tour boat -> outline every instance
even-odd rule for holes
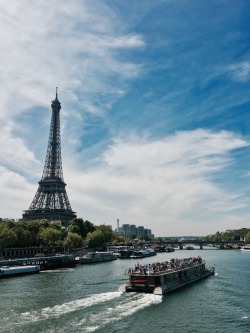
[[[214,274],[214,267],[206,268],[204,259],[203,261],[201,257],[191,257],[193,258],[177,259],[173,259],[160,263],[158,262],[145,265],[141,265],[138,263],[132,268],[126,270],[125,275],[129,276],[128,282],[120,287],[118,291],[127,292],[139,292],[152,293],[156,295],[162,295],[189,284],[200,280]]]
[[[94,263],[103,262],[114,260],[118,259],[117,258],[117,257],[114,253],[110,252],[90,252],[88,253],[82,257],[79,258],[79,263],[82,264]]]
[[[10,277],[23,275],[34,274],[35,274],[40,272],[40,266],[38,265],[32,265],[28,266],[0,266],[0,278]]]

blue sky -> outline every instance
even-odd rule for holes
[[[97,224],[105,223],[116,228],[116,221],[149,227],[156,236],[189,235],[205,235],[229,229],[250,227],[250,42],[250,3],[246,0],[239,1],[149,0],[34,1],[0,0],[0,37],[1,41],[0,66],[1,97],[0,102],[0,199],[0,217],[21,218],[23,210],[28,209],[37,189],[44,165],[48,140],[51,112],[50,105],[55,96],[55,87],[59,86],[59,99],[62,105],[61,119],[62,162],[66,188],[72,208],[78,216]]]

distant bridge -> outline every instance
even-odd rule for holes
[[[241,241],[237,240],[229,241],[224,240],[220,241],[207,241],[199,239],[194,240],[190,239],[191,240],[187,239],[183,240],[169,240],[163,241],[160,243],[156,243],[152,241],[149,243],[144,244],[150,246],[154,245],[171,246],[178,246],[181,250],[186,245],[190,245],[190,244],[199,246],[201,250],[205,245],[210,246],[208,245],[216,246],[222,249],[227,248],[231,246],[234,248],[240,248],[240,247],[245,245],[245,241]]]

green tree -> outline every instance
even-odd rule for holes
[[[107,225],[103,224],[99,226],[96,226],[96,230],[101,231],[103,235],[104,239],[105,244],[106,243],[111,242],[114,237],[112,229],[110,226],[105,226]]]
[[[64,241],[64,245],[67,247],[73,247],[75,248],[82,247],[84,242],[83,238],[78,234],[77,233],[69,232],[67,236]]]
[[[43,229],[39,232],[38,237],[41,243],[45,245],[58,245],[61,243],[62,233],[62,232],[52,227],[48,227]]]
[[[95,229],[95,225],[87,220],[85,221],[81,218],[75,218],[70,222],[69,229],[68,227],[69,232],[75,233],[79,235],[80,235],[84,240],[89,232],[93,232]]]
[[[250,243],[250,231],[248,231],[245,236],[245,241],[246,243]]]
[[[30,232],[30,234],[32,246],[38,246],[40,245],[40,241],[39,234],[41,231],[42,230],[47,228],[50,226],[50,222],[48,220],[42,219],[44,220],[25,221],[23,223],[23,227]]]
[[[87,235],[86,241],[88,245],[88,247],[93,248],[99,248],[104,246],[105,242],[105,236],[101,230],[96,230]]]
[[[91,233],[88,233],[86,240],[88,247],[95,248],[105,248],[107,243],[112,242],[110,241],[114,238],[112,230],[110,227],[103,224],[104,225],[96,226],[96,230]]]
[[[32,242],[32,240],[31,233],[21,225],[20,226],[18,222],[17,225],[15,229],[15,231],[17,235],[17,246],[20,247],[28,247],[33,245]]]
[[[9,228],[8,224],[9,222],[5,223],[1,223],[0,226],[0,247],[5,248],[12,247],[16,246],[16,245],[18,238],[18,237],[15,231],[14,232],[14,228]]]

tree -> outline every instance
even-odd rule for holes
[[[95,225],[87,220],[85,221],[81,218],[75,218],[70,222],[69,229],[68,227],[69,232],[75,233],[79,235],[80,235],[84,240],[89,232],[93,232],[95,229]]]
[[[250,243],[250,231],[248,231],[245,236],[245,241],[246,243]]]
[[[108,243],[109,242],[114,238],[113,232],[111,227],[109,226],[107,226],[104,224],[101,225],[96,227],[96,230],[101,231],[103,235],[104,239],[104,242]]]
[[[21,222],[23,227],[27,230],[29,231],[31,239],[32,246],[39,246],[40,244],[39,234],[41,231],[42,230],[47,228],[50,227],[50,223],[48,220],[42,219],[44,220],[39,220],[27,221]]]
[[[38,237],[42,244],[47,245],[56,245],[60,244],[62,236],[62,232],[52,227],[48,227],[48,228],[43,229],[39,232]]]
[[[0,226],[0,247],[5,248],[12,247],[16,246],[17,240],[18,238],[16,233],[13,228],[9,228],[8,224],[9,222],[5,223],[1,223]]]
[[[90,233],[88,233],[86,240],[88,247],[95,248],[102,248],[106,247],[106,244],[110,242],[114,236],[113,237],[113,232],[111,228],[110,227],[103,224],[104,225],[96,226],[96,230]]]
[[[105,242],[105,236],[102,232],[101,230],[96,230],[87,235],[86,241],[88,245],[88,247],[92,248],[96,248],[103,247]]]
[[[20,224],[16,226],[15,231],[17,235],[17,246],[20,247],[28,247],[33,245],[32,242],[32,236],[30,232],[21,225]]]
[[[81,247],[83,246],[83,242],[84,242],[83,238],[79,235],[77,233],[69,232],[67,236],[64,241],[64,245],[68,247],[74,247],[76,248]]]

